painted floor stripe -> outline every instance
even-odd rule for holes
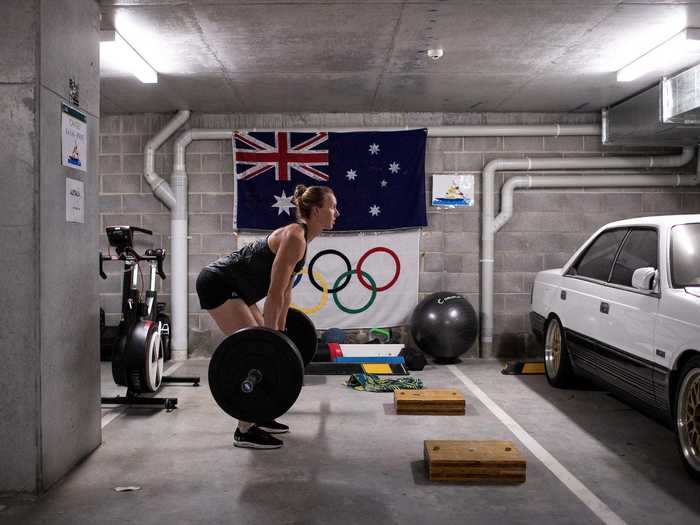
[[[454,365],[447,365],[452,373],[498,418],[535,457],[539,460],[579,499],[599,518],[607,525],[626,525],[625,521],[614,512],[581,482],[575,477],[501,408],[494,402],[471,380],[458,368]]]
[[[124,413],[126,407],[122,406],[118,406],[116,407],[107,409],[103,409],[103,415],[101,419],[101,428],[103,429],[110,423],[115,419]],[[182,366],[186,361],[179,361],[172,364],[168,369],[164,371],[163,375],[165,376],[170,375]]]
[[[123,406],[118,408],[114,408],[110,409],[107,413],[102,416],[101,423],[101,428],[103,429],[110,423],[124,412]]]

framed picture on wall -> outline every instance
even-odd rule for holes
[[[432,198],[431,205],[438,207],[461,207],[474,205],[474,175],[446,174],[434,174],[433,179]]]

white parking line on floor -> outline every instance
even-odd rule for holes
[[[114,408],[106,410],[107,413],[102,416],[101,421],[101,428],[103,429],[110,423],[120,415],[124,412],[124,407]],[[105,412],[105,410],[102,411]]]
[[[110,423],[115,419],[124,413],[125,407],[121,406],[108,409],[103,409],[103,415],[101,419],[101,429],[103,429]],[[163,375],[165,376],[170,375],[182,366],[186,361],[179,361],[172,364],[168,369],[164,371]]]
[[[579,499],[599,518],[607,525],[626,525],[626,523],[580,481],[575,477],[501,408],[494,402],[472,381],[455,365],[448,365],[449,369],[515,436],[539,460]]]

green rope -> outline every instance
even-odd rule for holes
[[[407,389],[416,390],[424,388],[421,380],[412,376],[397,378],[389,378],[381,377],[375,374],[356,373],[349,377],[345,385],[359,391],[376,392],[391,392],[398,389]]]

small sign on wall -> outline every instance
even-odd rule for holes
[[[433,174],[432,206],[449,207],[461,207],[474,205],[474,175],[445,174]]]
[[[66,178],[66,221],[69,222],[84,223],[84,184],[82,181],[70,178]]]
[[[68,167],[84,171],[86,171],[87,148],[87,116],[62,102],[62,165]]]

